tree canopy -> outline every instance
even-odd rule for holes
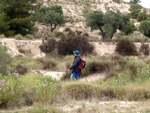
[[[61,6],[55,5],[54,6],[48,7],[42,7],[40,10],[41,15],[41,19],[38,21],[48,24],[50,24],[51,30],[51,32],[55,31],[53,30],[56,29],[56,26],[64,24],[65,20],[64,19],[62,8]]]
[[[142,10],[142,6],[138,4],[131,4],[130,7],[129,11],[130,9],[130,14],[129,14],[131,18],[136,19],[137,19],[138,15],[141,11]]]
[[[135,4],[137,4],[141,2],[140,0],[130,0],[130,3]]]
[[[125,33],[125,34],[129,34],[133,32],[135,29],[134,25],[130,22],[130,20],[129,16],[125,15],[123,15],[119,12],[116,13],[112,11],[109,11],[104,14],[103,12],[99,11],[94,11],[88,16],[87,21],[87,26],[91,27],[91,30],[99,29],[103,38],[103,39],[110,38],[112,39],[113,35],[117,32],[117,28],[118,29]]]
[[[0,33],[2,33],[6,35],[7,36],[12,36],[16,34],[20,34],[25,35],[29,33],[31,33],[35,30],[34,27],[34,22],[32,20],[32,14],[33,14],[36,7],[36,0],[1,0],[0,3],[0,21],[1,19],[0,24]]]

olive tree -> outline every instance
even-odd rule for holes
[[[64,19],[62,8],[61,6],[55,5],[54,6],[48,7],[42,7],[40,11],[41,13],[41,18],[40,22],[42,22],[46,24],[49,24],[51,28],[51,32],[53,32],[56,28],[56,26],[64,24],[65,20]]]
[[[133,32],[135,29],[134,25],[130,22],[130,18],[128,16],[124,15],[123,15],[119,12],[116,13],[112,11],[109,11],[104,14],[103,12],[99,11],[93,11],[87,18],[87,26],[91,27],[91,30],[94,30],[99,29],[103,38],[104,39],[108,38],[112,39],[114,34],[115,32],[116,34],[117,29],[118,29],[125,33],[125,34],[129,34]]]

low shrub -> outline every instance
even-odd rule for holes
[[[42,63],[42,69],[44,70],[51,69],[51,70],[55,68],[56,68],[57,64],[57,61],[53,59],[47,58],[41,58],[37,60],[41,63]]]
[[[139,51],[143,53],[145,55],[149,55],[150,51],[150,48],[148,44],[144,44],[144,42],[141,46]]]
[[[29,70],[28,66],[26,65],[22,65],[20,64],[16,66],[16,72],[20,74],[26,74]]]
[[[63,92],[64,96],[69,97],[72,99],[77,99],[78,100],[83,99],[87,99],[92,98],[92,97],[94,94],[95,86],[91,84],[85,83],[72,83],[65,85],[62,91],[62,94]]]
[[[122,39],[117,43],[116,52],[117,52],[121,55],[129,55],[127,56],[132,55],[138,55],[137,49],[134,43],[131,41],[127,39]]]
[[[55,39],[49,38],[45,38],[47,39],[43,39],[42,43],[39,47],[42,52],[46,53],[50,53],[54,52],[56,48],[57,42]]]
[[[110,69],[112,66],[111,62],[92,62],[88,64],[87,65],[89,72],[89,74],[96,73],[106,72],[110,71]]]
[[[55,37],[58,38],[65,38],[66,37],[64,33],[62,32],[55,32]]]
[[[28,34],[24,37],[30,40],[33,40],[34,38],[34,36],[30,34]]]
[[[15,39],[19,40],[23,40],[24,38],[21,34],[17,34],[16,36],[15,34]]]
[[[114,55],[116,56],[112,56],[111,59],[113,61],[114,65],[115,65],[119,64],[122,68],[123,67],[127,64],[128,59],[120,55]]]
[[[71,31],[72,32],[69,32],[67,36],[58,41],[57,50],[58,54],[61,55],[68,55],[73,54],[71,53],[75,50],[79,50],[82,55],[86,55],[92,53],[92,52],[94,48],[90,43],[89,43],[87,38],[81,35],[77,35],[77,34]]]

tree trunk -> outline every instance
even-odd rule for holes
[[[113,32],[110,37],[112,39],[114,34]]]
[[[104,41],[106,38],[106,32],[103,31],[101,27],[99,28],[102,34],[102,37]]]
[[[51,32],[53,32],[56,28],[56,24],[54,24],[54,27],[51,23]]]

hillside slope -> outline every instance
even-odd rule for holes
[[[70,28],[74,31],[76,30],[85,32],[89,34],[90,36],[95,37],[100,37],[98,33],[100,32],[98,31],[91,32],[90,28],[88,28],[86,27],[85,16],[88,12],[88,11],[93,10],[99,10],[105,13],[106,11],[111,10],[115,11],[119,11],[124,14],[130,13],[128,9],[130,8],[129,4],[122,2],[118,3],[116,2],[120,0],[42,0],[44,1],[39,1],[42,2],[44,6],[58,5],[62,6],[65,18],[66,18],[67,22],[66,24],[59,29],[59,31],[63,31],[66,28]],[[40,32],[46,33],[46,27],[45,30],[43,25],[38,25],[39,29],[40,27]]]

